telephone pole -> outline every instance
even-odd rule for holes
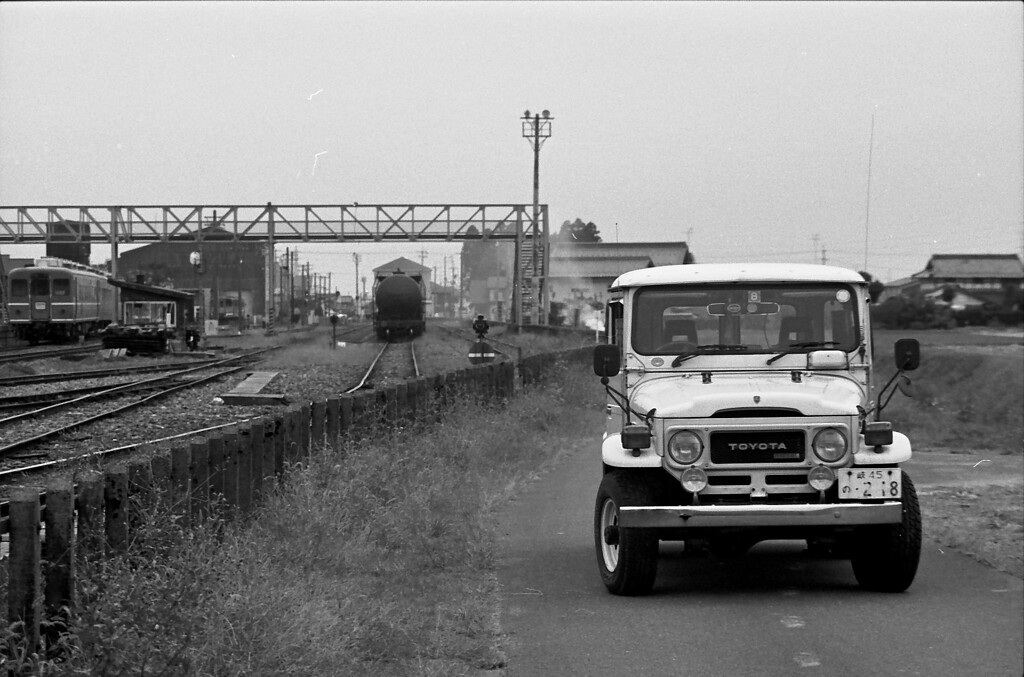
[[[531,285],[533,316],[533,323],[538,324],[542,314],[545,324],[547,321],[547,263],[549,255],[546,231],[541,239],[539,204],[539,154],[544,141],[551,136],[553,118],[548,110],[544,110],[539,114],[532,114],[527,109],[522,116],[522,136],[530,141],[534,154],[533,189],[533,234],[531,239],[532,251],[532,275]],[[513,308],[516,325],[522,324],[522,307]],[[538,276],[538,256],[542,257],[540,261],[543,265],[543,276]],[[517,271],[521,266],[519,259],[520,252],[516,252],[515,266]],[[538,298],[539,285],[544,285],[540,290],[544,298]],[[538,248],[543,241],[544,251],[538,253]]]
[[[361,307],[359,287],[359,271],[360,255],[357,253],[353,253],[352,256],[355,266],[355,311],[357,319],[361,317]]]

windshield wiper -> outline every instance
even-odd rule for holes
[[[692,351],[680,354],[675,358],[671,364],[672,367],[676,367],[683,362],[698,355],[729,352],[745,352],[749,350],[748,346],[741,344],[707,344],[705,345],[699,345]]]
[[[799,342],[791,344],[787,349],[769,358],[766,364],[771,364],[785,355],[798,352],[802,349],[828,347],[839,345],[839,341],[808,341],[806,342]]]

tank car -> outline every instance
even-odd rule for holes
[[[410,276],[400,272],[395,273],[378,279],[374,291],[374,304],[373,325],[378,337],[388,340],[404,336],[419,336],[425,331],[425,302],[422,286],[422,279],[418,276]]]
[[[115,293],[106,276],[86,266],[56,259],[37,259],[35,264],[10,271],[8,278],[9,291],[8,308],[10,323],[16,337],[35,345],[41,340],[60,341],[71,341],[101,330],[115,320]]]

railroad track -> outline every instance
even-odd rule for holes
[[[29,349],[23,348],[8,349],[0,350],[0,363],[18,362],[30,359],[42,359],[95,352],[102,350],[102,343],[96,343],[66,347],[57,347],[49,346]]]
[[[0,446],[0,481],[30,471],[39,472],[87,457],[97,456],[97,452],[82,454],[77,451],[63,455],[60,447],[39,448],[54,438],[143,406],[182,390],[196,387],[246,368],[249,362],[267,351],[262,350],[243,354],[150,379],[118,386],[90,395],[85,395],[68,402],[52,405],[0,421],[0,426],[13,425],[16,432],[6,436]],[[63,413],[64,417],[73,416],[75,421],[50,424],[44,423],[18,429],[17,421],[50,416],[73,405],[80,410],[73,414]],[[107,399],[115,395],[121,395],[118,401],[100,408],[95,401],[97,394]],[[138,447],[145,442],[102,452],[112,453]],[[200,375],[198,371],[214,369],[212,373]],[[34,462],[40,457],[49,458],[44,462]],[[185,434],[196,434],[195,430]]]
[[[349,394],[365,388],[378,387],[388,381],[399,381],[411,378],[416,378],[421,375],[415,352],[415,340],[406,342],[389,342],[384,344],[358,383],[344,393]]]
[[[0,388],[7,387],[29,385],[85,379],[168,371],[172,371],[193,366],[208,365],[218,362],[221,358],[170,363],[88,370],[63,373],[30,375],[0,378]]]

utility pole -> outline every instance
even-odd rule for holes
[[[274,270],[276,262],[274,245],[275,229],[274,211],[269,201],[267,205],[268,221],[268,242],[266,252],[266,260],[265,310],[265,335],[273,335],[275,331],[275,325],[277,310],[274,298]]]
[[[357,319],[361,317],[361,306],[359,288],[359,271],[360,255],[357,253],[353,253],[352,256],[355,266],[355,311]]]
[[[543,257],[542,261],[547,261],[547,232],[544,233],[543,244],[541,238],[539,200],[539,153],[544,141],[551,136],[551,124],[553,119],[547,109],[538,114],[531,115],[527,109],[522,118],[522,136],[530,140],[534,153],[533,194],[532,272],[531,289],[533,299],[533,321],[536,325],[542,312],[546,318],[546,299],[548,291],[546,281],[547,272],[546,265],[542,276],[538,276],[538,254]],[[538,285],[543,285],[544,300],[538,298]],[[541,253],[537,252],[540,246],[545,246],[545,251]],[[515,260],[515,265],[520,267],[521,261]],[[516,308],[517,317],[523,309]],[[523,318],[518,318],[520,324]]]
[[[818,244],[820,235],[816,233],[812,237],[813,247],[812,258],[812,262],[818,253]]]
[[[295,267],[297,264],[297,251],[292,251],[289,255],[289,269],[290,319],[289,321],[290,325],[294,325],[295,319],[295,291],[294,287],[295,283]]]
[[[237,268],[237,276],[236,278],[238,282],[237,295],[237,304],[236,315],[238,326],[238,334],[242,334],[243,322],[242,299],[242,275],[244,258],[240,257],[239,256]]]

